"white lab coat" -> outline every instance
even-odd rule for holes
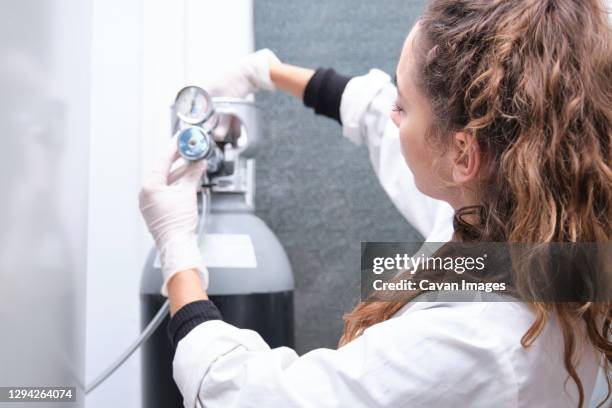
[[[524,349],[519,341],[533,321],[533,315],[525,304],[514,302],[411,302],[389,320],[370,327],[358,338],[338,350],[318,349],[299,357],[293,349],[285,347],[271,349],[255,331],[239,329],[219,320],[202,323],[179,342],[173,362],[174,378],[184,398],[185,407],[449,407],[577,407],[577,390],[564,369],[562,339],[556,320],[552,318],[533,346]],[[373,69],[369,74],[351,79],[344,91],[340,108],[344,136],[356,143],[367,143],[372,164],[385,190],[398,209],[429,241],[442,242],[449,240],[452,234],[452,209],[445,203],[426,197],[416,189],[412,176],[401,156],[397,130],[388,118],[389,109],[395,97],[395,89],[387,75]],[[593,388],[601,356],[589,346],[585,346],[577,367],[588,401]]]

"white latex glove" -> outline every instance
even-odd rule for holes
[[[280,61],[274,53],[268,49],[262,49],[249,55],[236,65],[232,67],[221,76],[210,81],[205,85],[205,89],[213,96],[232,97],[243,98],[250,94],[255,93],[260,90],[265,90],[272,91],[276,89],[270,77],[270,73],[269,68],[271,63],[280,63]]]
[[[143,186],[139,195],[139,207],[148,228],[154,239],[159,252],[163,277],[163,284],[161,290],[162,295],[168,296],[167,284],[171,277],[182,270],[195,269],[200,271],[204,291],[208,286],[208,272],[203,262],[198,244],[196,231],[198,223],[197,202],[196,192],[200,186],[201,178],[206,165],[205,159],[194,163],[187,163],[180,156],[177,150],[176,139],[173,138],[164,155],[158,162]],[[171,172],[175,163],[181,165]]]

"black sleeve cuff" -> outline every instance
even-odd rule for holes
[[[209,300],[200,300],[188,304],[179,309],[175,315],[170,320],[167,327],[167,332],[174,350],[176,350],[179,341],[189,333],[195,327],[204,322],[211,320],[222,320],[222,316],[213,302]]]
[[[314,108],[316,114],[320,114],[336,120],[341,124],[340,111],[340,106],[342,95],[347,84],[351,78],[338,74],[334,69],[330,68],[326,69],[318,68],[313,76],[309,81],[305,89],[303,99],[304,105],[308,107]]]

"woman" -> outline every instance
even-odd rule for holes
[[[390,120],[399,129],[399,149],[411,171],[408,188],[449,204],[455,212],[453,242],[609,242],[612,232],[612,172],[610,168],[612,125],[612,41],[603,5],[595,0],[527,0],[521,1],[433,0],[406,39],[396,71],[397,93]],[[414,298],[391,302],[363,302],[345,317],[345,328],[338,350],[318,349],[299,357],[289,348],[270,349],[256,333],[226,324],[205,294],[207,278],[196,242],[195,227],[197,222],[195,192],[204,166],[200,163],[169,171],[178,156],[174,147],[141,192],[141,210],[160,252],[164,282],[162,293],[169,295],[172,317],[168,330],[176,346],[174,376],[187,406],[374,406],[401,407],[464,406],[579,407],[588,402],[599,366],[612,360],[610,337],[611,302],[542,303],[538,302],[418,302]],[[314,71],[282,64],[268,52],[259,52],[217,85],[219,92],[240,96],[256,90],[280,88],[302,98],[317,111],[342,122],[345,136],[367,140],[378,176],[392,150],[380,135],[389,132],[385,112],[389,95],[396,95],[387,77],[376,71],[350,80],[329,70]],[[446,212],[430,199],[425,211],[443,214],[420,226],[430,232],[446,230],[434,225]],[[418,226],[423,212],[409,206],[403,209]]]

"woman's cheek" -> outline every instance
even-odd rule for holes
[[[412,170],[411,166],[413,161],[410,155],[413,153],[413,149],[410,148],[411,143],[410,142],[410,128],[406,126],[400,126],[399,129],[400,144],[401,148],[401,152],[406,162],[411,169]]]
[[[393,119],[399,121],[395,124],[398,126],[401,152],[404,159],[413,174],[420,173],[419,168],[423,163],[418,163],[424,159],[421,150],[420,142],[418,139],[418,124],[411,115],[410,112],[404,111],[397,112],[394,112]]]
[[[390,118],[397,128],[400,128],[401,122],[401,114],[400,112],[396,110],[392,110],[390,113]]]
[[[431,157],[424,143],[424,132],[421,131],[418,121],[411,121],[409,117],[403,117],[402,124],[399,130],[401,150],[406,163],[415,177],[415,178],[424,176],[427,172],[426,170],[429,164],[429,160]]]
[[[392,111],[391,118],[395,125],[397,126],[399,135],[401,151],[402,155],[407,162],[409,157],[407,157],[409,142],[410,134],[409,136],[410,130],[409,121],[405,112],[401,111]]]

